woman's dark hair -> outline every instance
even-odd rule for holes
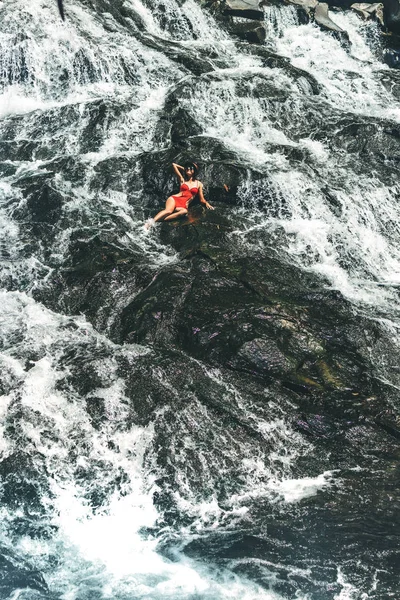
[[[184,165],[185,173],[187,168],[192,168],[193,170],[193,178],[196,179],[197,175],[199,169],[197,164],[192,162]]]

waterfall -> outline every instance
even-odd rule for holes
[[[194,0],[118,0],[114,2],[70,0],[64,24],[51,0],[6,0],[0,4],[0,298],[0,361],[1,365],[0,548],[6,576],[0,587],[2,598],[68,600],[108,598],[281,600],[291,598],[306,600],[383,599],[395,588],[394,547],[372,539],[386,536],[385,503],[392,494],[395,450],[390,455],[391,425],[379,436],[374,418],[356,413],[380,402],[397,412],[399,338],[400,216],[397,169],[400,110],[397,75],[382,63],[379,30],[348,11],[334,14],[334,21],[350,34],[349,48],[313,23],[303,24],[294,6],[264,6],[267,40],[259,49],[237,40],[213,11]],[[165,165],[185,157],[202,161],[206,194],[211,203],[233,168],[239,173],[234,202],[216,200],[215,238],[207,240],[183,227],[145,231],[143,224],[175,189]],[[331,315],[308,303],[307,284],[331,306],[337,343],[324,328]],[[367,516],[355,517],[361,503],[375,506],[370,555]],[[267,258],[271,260],[271,282],[253,280]],[[194,296],[195,283],[210,305],[195,299],[189,312],[184,302]],[[212,312],[213,294],[223,287],[221,312]],[[340,371],[351,373],[356,384],[338,383]],[[176,328],[167,319],[182,310],[185,317]],[[219,266],[219,239],[226,252],[224,270]],[[159,300],[159,280],[172,290]],[[198,263],[190,264],[195,242],[200,249]],[[321,338],[307,329],[314,318]],[[246,313],[261,327],[245,324]],[[366,478],[381,482],[366,489]],[[272,300],[255,303],[265,292]],[[337,531],[343,526],[348,548]],[[232,306],[234,296],[244,303]]]

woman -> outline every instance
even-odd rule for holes
[[[214,209],[205,199],[203,192],[203,185],[196,177],[198,171],[198,167],[196,163],[189,163],[184,167],[172,162],[173,169],[180,183],[180,193],[169,197],[166,202],[165,209],[159,212],[151,222],[157,222],[162,220],[169,221],[187,215],[190,202],[198,195],[201,203],[208,209]],[[150,227],[151,221],[148,225]],[[184,173],[185,177],[181,174]]]

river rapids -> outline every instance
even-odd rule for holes
[[[383,64],[384,40],[377,24],[348,11],[333,14],[336,23],[349,33],[349,44],[301,18],[293,5],[265,5],[266,43],[252,45],[236,37],[212,5],[190,0],[70,0],[63,23],[52,0],[0,1],[0,514],[0,598],[6,600],[386,600],[399,598],[400,316],[400,75]],[[194,205],[187,220],[145,229],[143,225],[176,189],[171,162],[199,161],[206,198],[215,208],[214,212]]]

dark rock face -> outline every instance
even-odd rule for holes
[[[162,225],[161,235],[176,247],[186,260],[159,273],[143,291],[122,311],[120,327],[114,333],[127,341],[150,345],[158,350],[174,348],[208,363],[222,365],[230,369],[281,382],[290,389],[319,396],[324,391],[350,393],[355,386],[364,390],[360,395],[371,396],[376,386],[368,376],[367,353],[363,348],[363,334],[347,312],[346,303],[339,297],[322,294],[317,280],[298,279],[298,275],[274,261],[270,256],[253,257],[251,264],[247,259],[232,259],[233,250],[229,241],[229,227],[219,216],[210,214],[206,222],[176,226]],[[348,320],[347,333],[339,332],[335,323],[340,314],[340,321]],[[290,287],[286,287],[285,281],[290,281]]]
[[[266,31],[264,26],[257,22],[244,23],[240,22],[241,23],[233,23],[230,28],[231,32],[239,38],[253,44],[264,44],[266,37]]]
[[[246,342],[241,346],[233,363],[251,372],[256,372],[270,376],[277,375],[284,378],[294,367],[293,362],[290,361],[280,349],[276,341],[270,338],[255,338]]]
[[[340,396],[352,415],[365,414],[375,420],[385,407],[365,399],[378,393],[368,358],[361,323],[356,323],[346,302],[338,295],[321,291],[325,283],[286,266],[269,254],[238,256],[232,237],[233,218],[228,204],[222,204],[217,212],[204,215],[199,207],[193,207],[188,222],[159,226],[160,241],[178,250],[181,261],[154,274],[142,260],[140,251],[121,249],[116,238],[77,234],[70,238],[70,259],[49,289],[36,290],[34,295],[55,308],[61,305],[70,313],[83,312],[100,330],[109,326],[112,314],[112,339],[148,345],[161,353],[180,352],[232,371],[284,386],[290,392],[303,395],[302,406],[326,406],[326,399]],[[196,151],[204,157],[206,147],[210,163],[203,166],[214,186],[209,190],[212,201],[237,203],[235,189],[248,175],[248,171],[233,162],[228,152],[217,143],[202,147],[203,141],[200,137]],[[128,163],[114,161],[109,175],[124,173],[129,186],[131,169],[135,169],[131,201],[135,203],[134,186],[145,180],[153,182],[148,198],[150,211],[158,207],[155,199],[168,195],[169,175],[160,166],[172,160],[168,152],[162,152],[149,161],[147,154]],[[102,401],[92,398],[87,409],[95,427],[102,427]],[[113,300],[113,290],[122,285],[128,288],[132,299],[125,304],[122,297],[117,312]],[[44,196],[43,219],[56,217],[46,192]],[[378,147],[368,124],[365,134],[374,157]],[[355,138],[343,127],[343,143],[361,139],[359,132]],[[333,193],[327,189],[334,210],[340,210]],[[386,418],[389,428],[396,430],[396,420]],[[41,211],[41,204],[31,207],[27,202],[28,211]],[[361,401],[348,403],[354,392]],[[188,148],[195,147],[198,138],[192,137]],[[269,93],[260,82],[259,94]],[[52,300],[51,287],[58,292]],[[342,143],[336,129],[336,143]],[[54,205],[58,211],[60,204],[56,198]],[[228,193],[222,186],[228,182]],[[252,173],[253,179],[262,174]],[[246,86],[246,78],[240,84]]]

